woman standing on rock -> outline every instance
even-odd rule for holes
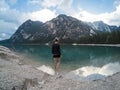
[[[59,72],[58,71],[60,64],[60,60],[61,52],[59,43],[59,39],[56,37],[54,40],[54,44],[52,46],[52,51],[54,62],[54,66],[55,72]]]

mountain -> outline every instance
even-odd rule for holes
[[[90,35],[90,31],[92,28],[86,23],[69,16],[63,15],[59,15],[59,16],[45,23],[40,22],[38,21],[34,21],[28,20],[20,26],[16,32],[11,36],[10,41],[13,43],[46,43],[53,40],[55,37],[59,37],[61,40],[61,41],[65,42],[69,40],[72,41],[80,39],[82,37],[88,36]]]
[[[116,30],[117,30],[118,27],[116,26],[111,25],[111,26],[106,24],[102,21],[96,21],[92,23],[90,22],[87,24],[90,26],[95,30],[93,31],[97,33],[100,32],[110,32]]]
[[[27,41],[35,34],[40,30],[43,23],[38,21],[34,21],[28,20],[22,24],[10,38],[10,41],[13,43],[22,43]]]
[[[28,20],[22,24],[10,38],[9,40],[4,40],[4,42],[15,43],[22,44],[39,43],[48,43],[52,41],[55,37],[59,37],[61,42],[64,43],[72,43],[76,42],[85,37],[88,37],[93,35],[96,34],[96,35],[103,32],[111,32],[118,29],[118,27],[116,26],[112,26],[108,25],[101,21],[99,21],[91,23],[84,22],[70,16],[64,15],[62,14],[51,20],[44,23],[40,22],[41,21],[36,21]]]

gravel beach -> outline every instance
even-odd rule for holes
[[[69,79],[65,77],[67,74],[68,73],[61,73],[57,75],[49,75],[37,69],[34,65],[26,63],[24,63],[24,61],[21,57],[17,55],[13,52],[8,49],[8,48],[1,46],[0,47],[0,90],[120,90],[120,74],[119,72],[113,75],[100,80],[88,80],[84,81],[78,80],[74,80],[69,78]]]

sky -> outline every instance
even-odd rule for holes
[[[67,14],[65,15],[71,16],[83,21],[87,22],[102,21],[110,25],[115,25],[119,26],[120,24],[120,0],[0,0],[0,40],[8,39],[17,29],[22,23],[29,19],[33,20],[34,21],[40,21],[45,22],[50,20],[56,17],[60,14]]]

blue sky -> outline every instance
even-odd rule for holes
[[[74,6],[75,8],[76,6],[76,4],[81,8],[89,12],[97,14],[108,12],[111,12],[115,10],[115,7],[114,0],[76,0],[76,2]],[[76,9],[77,9],[77,8],[76,7]]]
[[[27,19],[36,20],[40,21],[45,22],[54,18],[60,14],[65,14],[76,18],[83,21],[90,22],[97,21],[101,20],[110,25],[120,25],[120,0],[0,0],[0,40],[6,39],[10,37],[22,23],[26,21]]]

